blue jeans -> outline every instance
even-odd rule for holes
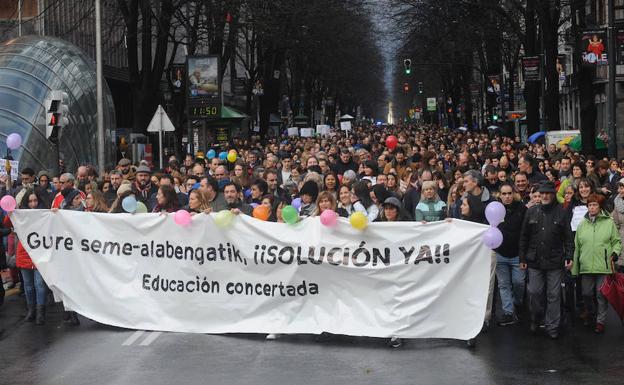
[[[46,303],[47,287],[39,271],[35,269],[21,269],[22,277],[27,305],[31,306],[38,305],[45,305]]]
[[[515,307],[522,305],[525,286],[525,271],[520,269],[519,264],[519,257],[509,258],[496,253],[497,258],[496,273],[501,300],[504,313],[509,315],[514,314]]]

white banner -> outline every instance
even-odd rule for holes
[[[482,244],[481,235],[487,226],[458,220],[424,224],[413,222],[373,223],[363,231],[355,230],[344,218],[333,228],[323,227],[318,217],[306,219],[294,225],[261,221],[240,214],[227,229],[215,226],[214,215],[195,215],[189,228],[174,224],[173,215],[143,214],[99,214],[68,211],[18,210],[10,215],[16,232],[54,294],[69,308],[100,323],[135,329],[206,333],[319,333],[324,332],[371,337],[442,338],[469,339],[479,334],[484,318],[488,288],[491,251]]]

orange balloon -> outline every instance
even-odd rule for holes
[[[267,206],[261,205],[259,205],[253,209],[253,217],[259,219],[263,221],[267,221],[270,215],[270,210]]]

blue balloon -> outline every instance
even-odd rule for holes
[[[224,160],[228,159],[227,158],[227,152],[223,151],[224,152],[219,153],[219,159]]]
[[[299,211],[301,207],[302,201],[301,203],[301,198],[296,198],[292,200],[291,205]]]
[[[259,206],[259,204],[257,203],[251,203],[250,206],[255,209],[255,208]]]
[[[134,196],[128,196],[122,200],[122,207],[125,211],[129,213],[133,213],[136,211],[137,207],[137,202]]]
[[[212,149],[208,151],[207,154],[208,159],[211,159],[215,157],[216,155],[216,151]]]
[[[247,198],[251,196],[251,191],[250,189],[246,189],[244,192],[244,196]]]

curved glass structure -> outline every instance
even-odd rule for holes
[[[79,164],[97,164],[96,89],[95,63],[77,47],[66,41],[51,37],[26,36],[5,42],[0,45],[0,158],[4,158],[7,152],[6,139],[10,133],[19,133],[22,137],[23,143],[21,149],[11,151],[12,158],[20,162],[20,168],[31,167],[36,171],[43,169],[54,169],[58,161],[56,146],[46,138],[46,114],[44,103],[54,89],[68,93],[68,125],[62,128],[59,137],[59,152],[68,170],[75,170]],[[109,90],[104,81],[104,122],[106,142],[106,167],[113,161],[114,151],[111,139],[111,135],[115,122],[115,115],[113,101]]]

